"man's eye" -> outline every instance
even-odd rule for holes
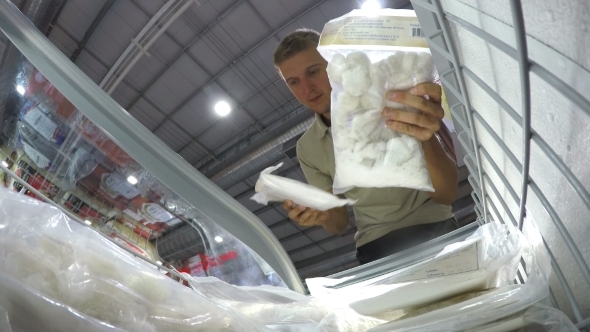
[[[316,69],[314,71],[313,69],[310,73],[310,76],[314,76],[320,71]]]
[[[287,83],[291,86],[293,86],[297,84],[298,83],[297,80],[291,80]]]

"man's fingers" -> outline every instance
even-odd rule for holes
[[[285,200],[283,203],[283,208],[286,210],[290,210],[292,209],[294,204],[293,205],[293,201],[289,200]]]
[[[406,134],[414,137],[421,141],[426,141],[431,138],[433,134],[430,130],[413,125],[407,123],[390,120],[386,120],[386,124],[389,128],[398,132]]]
[[[387,93],[387,97],[390,101],[397,102],[416,109],[422,112],[435,118],[442,119],[444,116],[444,111],[441,106],[437,103],[428,100],[420,96],[416,96],[409,93],[402,92],[396,91],[391,91]]]
[[[301,206],[297,206],[289,211],[288,216],[291,220],[299,221],[299,220],[304,212],[305,211],[305,207]]]
[[[440,128],[440,120],[439,120],[427,115],[414,113],[395,109],[384,108],[383,115],[386,120],[392,120],[409,124],[428,129],[436,133]]]
[[[299,216],[299,220],[296,220],[301,223],[302,223],[307,221],[311,219],[314,213],[317,212],[316,210],[308,208]]]
[[[442,97],[442,89],[440,85],[433,83],[423,83],[416,86],[410,89],[409,93],[416,96],[428,96],[429,100],[440,104]]]

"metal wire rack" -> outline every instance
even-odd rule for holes
[[[588,72],[554,50],[527,35],[523,7],[520,0],[511,0],[497,5],[511,13],[512,25],[504,23],[510,19],[503,15],[503,22],[478,8],[479,1],[429,0],[412,0],[437,64],[445,91],[450,92],[449,103],[453,120],[463,128],[458,138],[467,152],[465,162],[470,171],[469,181],[474,189],[472,194],[480,223],[496,220],[522,229],[525,218],[534,217],[543,234],[545,246],[550,254],[554,274],[551,281],[550,302],[569,315],[579,329],[587,331],[590,324],[590,274],[587,237],[575,234],[576,230],[588,228],[590,211],[590,196],[577,171],[570,167],[550,139],[534,116],[539,116],[539,104],[532,106],[531,99],[535,85],[544,84],[544,88],[554,91],[570,102],[573,113],[580,113],[584,122],[590,114],[590,101],[580,93],[563,70],[555,64],[562,61],[577,69],[581,78],[587,78]],[[462,43],[466,34],[493,57],[504,57],[501,62],[488,59],[491,70],[517,69],[511,74],[518,77],[520,88],[520,107],[515,106],[515,98],[509,100],[498,86],[481,77],[482,70],[466,60],[470,55]],[[568,213],[568,204],[575,205],[573,201],[565,202],[555,198],[553,190],[573,190],[584,208],[579,215]],[[531,172],[532,166],[548,169],[554,167],[561,178],[553,179]],[[474,98],[482,96],[481,91],[489,97],[491,107],[474,107]],[[505,129],[509,127],[516,127],[521,134],[520,145],[515,147],[514,134],[507,135]],[[570,188],[557,187],[560,180],[565,180]],[[524,269],[520,269],[519,282],[526,280]]]

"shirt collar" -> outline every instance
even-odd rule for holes
[[[329,128],[324,122],[322,119],[320,114],[316,113],[315,114],[315,120],[313,124],[312,123],[313,130],[317,137],[319,138],[323,138],[326,134],[329,129]]]

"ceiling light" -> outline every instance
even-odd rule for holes
[[[1,162],[2,166],[5,166],[3,167],[8,168],[9,165],[8,164],[6,161],[3,161]]]
[[[381,7],[380,3],[376,0],[367,0],[362,4],[361,9],[366,10],[379,10]]]
[[[127,177],[127,181],[131,184],[133,185],[137,184],[138,180],[135,176],[131,175]]]
[[[223,240],[223,238],[219,236],[215,236],[214,240],[219,243],[221,243]]]
[[[92,222],[89,220],[85,220],[85,222],[84,220],[85,224],[90,226],[91,224],[92,226]]]
[[[214,107],[217,114],[221,116],[226,116],[231,112],[231,108],[229,104],[227,102],[223,101],[219,101]]]
[[[24,95],[26,90],[25,89],[22,85],[17,85],[16,88],[17,92],[21,95]]]

